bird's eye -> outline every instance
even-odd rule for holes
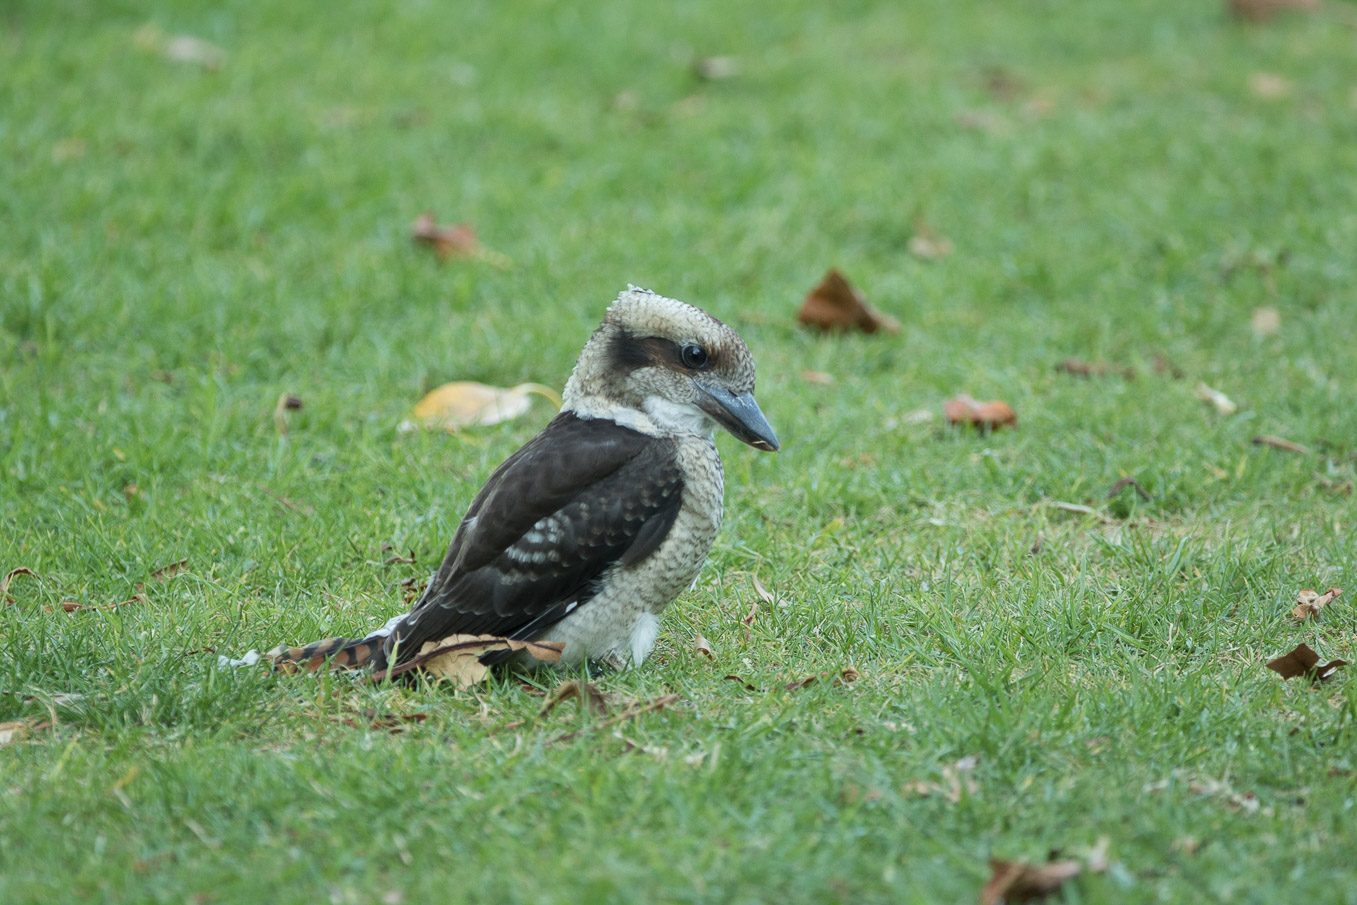
[[[709,363],[708,353],[700,346],[692,343],[683,346],[680,353],[682,362],[685,367],[696,370],[705,368]]]

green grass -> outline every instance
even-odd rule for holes
[[[1066,887],[1077,902],[1356,902],[1357,682],[1349,671],[1315,691],[1261,667],[1302,640],[1327,657],[1357,658],[1353,479],[1356,466],[1357,84],[1350,3],[1252,28],[1229,23],[1216,2],[840,3],[132,3],[23,0],[0,9],[0,572],[27,565],[0,611],[0,720],[56,715],[57,727],[0,749],[0,901],[217,902],[971,902],[987,876],[985,858],[1079,857],[1106,836],[1111,869]],[[600,681],[619,700],[681,694],[674,707],[608,728],[566,706],[536,720],[542,700],[512,678],[467,694],[221,670],[213,655],[368,630],[402,608],[398,581],[433,569],[479,482],[551,416],[542,402],[523,421],[461,435],[399,435],[394,428],[424,391],[448,379],[560,384],[605,305],[628,281],[699,304],[741,329],[757,357],[760,401],[785,446],[773,457],[725,439],[728,521],[699,583],[666,614],[660,647],[644,668]],[[799,298],[832,265],[905,324],[899,336],[814,337],[793,325]],[[407,237],[422,209],[469,223],[514,266],[437,260]],[[1021,427],[985,437],[908,417],[960,391],[1013,403]],[[211,40],[227,53],[220,71],[168,61],[136,38],[145,25]],[[157,568],[186,556],[190,569],[121,609],[65,613],[59,604],[124,601]],[[1139,380],[1078,380],[1052,370],[1067,355],[1137,367]],[[1298,588],[1348,587],[1316,625],[1286,618]],[[343,724],[361,709],[429,715],[397,736]],[[956,244],[950,258],[923,261],[906,250],[919,219]],[[700,82],[689,61],[710,53],[738,57],[738,78]],[[851,665],[861,680],[785,691],[785,682]],[[1241,411],[1224,418],[1192,396],[1199,381],[1229,394]],[[974,755],[959,796],[918,794]],[[280,437],[271,410],[283,391],[305,399]],[[1259,305],[1280,311],[1280,332],[1257,337],[1249,319]],[[1259,97],[1249,83],[1258,72],[1286,78],[1285,97]],[[1307,444],[1310,456],[1251,445],[1264,432]],[[779,598],[744,629],[757,578]],[[388,542],[419,565],[381,566]],[[1134,476],[1153,500],[1109,489]],[[692,649],[699,630],[716,649],[713,663]],[[830,387],[802,380],[806,369],[834,374]],[[1154,373],[1160,355],[1184,376]]]

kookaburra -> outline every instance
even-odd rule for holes
[[[641,664],[657,641],[660,613],[697,579],[723,518],[723,469],[713,435],[718,425],[755,449],[777,451],[779,441],[754,399],[755,366],[748,348],[736,331],[694,306],[631,287],[617,298],[581,353],[565,388],[560,415],[494,471],[465,514],[439,570],[410,610],[363,639],[333,639],[275,653],[275,662],[328,663],[341,667],[387,669],[415,656],[423,644],[457,634],[564,642],[562,662],[573,665],[585,660],[619,667]]]

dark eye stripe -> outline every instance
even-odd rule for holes
[[[719,351],[703,349],[695,344],[681,344],[659,337],[643,337],[620,331],[612,340],[610,350],[614,368],[624,373],[644,367],[659,366],[685,372],[710,370],[719,364]],[[704,362],[699,365],[685,361],[684,352],[685,347],[700,349],[704,352]]]

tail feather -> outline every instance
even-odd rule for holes
[[[282,672],[315,672],[325,668],[332,670],[385,669],[387,665],[387,655],[384,647],[385,635],[372,635],[360,639],[335,638],[320,640],[301,647],[280,646],[268,652],[267,657],[273,664],[275,670]]]

